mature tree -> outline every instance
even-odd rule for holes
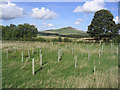
[[[118,31],[117,26],[113,20],[114,17],[113,16],[110,12],[110,11],[102,9],[102,10],[97,11],[94,16],[94,17],[91,22],[91,23],[88,27],[88,31],[87,32],[91,37],[95,37],[99,39],[101,39],[103,37],[107,37],[111,39],[114,37],[116,37],[118,35]]]
[[[33,25],[30,25],[26,23],[23,25],[18,25],[18,30],[20,34],[21,32],[20,37],[25,38],[29,38],[36,37],[38,32],[37,28]]]

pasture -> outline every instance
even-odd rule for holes
[[[2,87],[5,88],[117,88],[118,86],[118,45],[110,44],[107,45],[103,43],[99,44],[95,43],[64,43],[40,42],[20,41],[3,41],[2,46]],[[34,58],[34,73],[33,70],[32,61]],[[41,60],[41,56],[39,55],[42,55],[42,63]]]

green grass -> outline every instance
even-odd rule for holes
[[[3,43],[2,52],[2,84],[3,88],[55,88],[105,88],[117,88],[118,86],[118,81],[117,77],[118,73],[118,66],[117,68],[118,63],[117,59],[118,55],[116,53],[117,46],[113,44],[112,50],[110,45],[104,45],[104,51],[100,58],[98,56],[99,45],[97,44],[88,44],[88,50],[87,49],[87,44],[79,43],[81,44],[66,43],[61,43],[59,47],[59,44],[57,43],[56,42],[53,46],[52,43],[48,43],[24,42],[5,42]],[[63,48],[63,53],[61,61],[59,63],[57,58],[58,54],[58,50],[59,48]],[[42,49],[43,59],[43,66],[40,66],[39,53],[40,48]],[[32,75],[32,61],[33,57],[35,60],[35,75]],[[32,51],[33,47],[35,52],[29,59],[27,54],[28,52],[28,47],[30,50],[30,55]],[[76,54],[77,56],[77,66],[75,69],[74,62],[74,58]],[[21,62],[21,52],[25,53],[24,54],[24,63]],[[9,53],[7,58],[6,56],[6,49],[9,48]],[[89,50],[90,52],[90,59],[88,62],[88,52]],[[93,67],[96,66],[96,71],[97,72],[93,73]],[[72,54],[72,46],[74,49],[74,54]],[[15,49],[13,47],[19,48],[18,49],[15,53]],[[67,44],[67,48],[66,45],[66,44]]]

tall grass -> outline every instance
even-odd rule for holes
[[[2,47],[2,84],[3,88],[55,88],[53,87],[60,88],[117,88],[118,86],[118,61],[117,59],[118,55],[116,51],[117,46],[116,45],[112,45],[112,50],[111,48],[111,44],[107,45],[103,44],[103,46],[95,43],[87,43],[89,44],[81,43],[63,43],[65,42],[60,43],[56,43],[52,44],[51,42],[32,42],[28,41],[26,42],[24,41],[18,42],[12,41],[14,42],[3,42]],[[62,61],[58,62],[58,51],[60,47],[62,50],[62,55],[61,60]],[[34,73],[35,75],[32,74],[32,59],[34,59]],[[42,65],[40,65],[40,50],[42,50]],[[74,59],[77,54],[77,65],[75,68],[75,64]],[[21,59],[21,55],[22,51],[24,55],[23,54],[24,61],[22,64]],[[104,47],[103,51],[101,55],[98,54],[99,50],[102,50],[102,47]],[[6,52],[7,48],[9,50],[8,55],[8,57],[6,57]],[[28,48],[29,50],[30,58],[28,58]],[[32,54],[32,48],[34,48],[34,54]],[[72,53],[72,48],[74,49],[74,53]],[[89,52],[89,61],[88,58],[88,50]],[[89,48],[87,50],[87,44]],[[15,51],[14,46],[16,49],[16,54]]]

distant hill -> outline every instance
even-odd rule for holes
[[[50,36],[48,35],[60,36],[64,37],[72,35],[88,35],[86,32],[78,30],[74,28],[70,27],[65,27],[63,28],[50,30],[42,31],[39,32],[39,35]]]
[[[81,31],[71,27],[65,27],[63,28],[58,29],[54,30],[50,30],[53,32],[57,32],[57,33],[65,35],[72,34],[84,33],[86,32]]]

